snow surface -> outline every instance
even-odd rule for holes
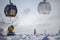
[[[46,35],[34,35],[30,34],[32,35],[26,34],[19,34],[21,35],[11,36],[7,37],[7,40],[48,40],[46,38]],[[56,35],[58,36],[48,36],[49,40],[60,40],[60,35]],[[44,39],[44,38],[45,38],[46,39]],[[1,39],[0,38],[0,40],[1,40]]]

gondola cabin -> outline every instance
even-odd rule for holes
[[[15,17],[17,13],[17,7],[15,5],[11,4],[10,4],[6,6],[4,10],[5,15],[8,17]]]

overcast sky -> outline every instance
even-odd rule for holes
[[[34,31],[32,31],[35,28],[37,29],[38,33],[44,33],[44,31],[45,29],[48,30],[47,33],[51,33],[52,32],[52,33],[56,33],[60,29],[60,5],[59,4],[60,4],[60,0],[47,0],[47,2],[49,2],[51,4],[51,11],[50,14],[39,14],[38,11],[37,11],[38,9],[37,9],[38,5],[41,1],[43,1],[43,0],[12,0],[13,4],[17,6],[18,12],[15,18],[11,18],[13,22],[15,19],[17,20],[15,21],[16,24],[14,24],[15,26],[16,27],[15,32],[18,32],[18,33],[21,32],[21,33],[27,33],[30,32],[30,33]],[[6,5],[9,4],[9,1],[8,0],[0,0],[0,21],[2,21],[3,18],[5,22],[11,22],[9,21],[10,19],[9,17],[7,17],[4,15],[4,9]],[[50,30],[53,30],[53,31],[49,32]],[[53,30],[53,28],[56,30]],[[23,31],[22,29],[24,29]],[[16,29],[19,29],[19,30]],[[27,31],[29,31],[27,32]],[[19,31],[20,30],[20,31]],[[40,32],[39,32],[40,31]]]

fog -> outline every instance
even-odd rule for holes
[[[45,31],[46,30],[47,35],[48,33],[53,34],[59,33],[58,32],[59,29],[60,31],[60,6],[59,3],[60,5],[60,0],[47,0],[47,3],[48,1],[51,5],[51,12],[48,14],[39,14],[37,10],[39,9],[37,9],[38,5],[42,0],[12,0],[12,3],[16,5],[18,10],[18,12],[16,16],[17,17],[11,18],[11,20],[10,22],[10,18],[5,16],[4,11],[5,6],[10,3],[9,2],[8,0],[0,0],[0,20],[1,22],[3,18],[4,22],[7,22],[5,23],[9,22],[8,23],[14,21],[14,23],[12,23],[14,26],[15,27],[14,32],[17,33],[29,34],[33,34],[33,29],[35,28],[37,30],[37,34],[43,34]],[[6,34],[7,32],[8,25],[6,24],[7,25],[2,26],[4,25],[0,25],[0,26],[4,28]]]

